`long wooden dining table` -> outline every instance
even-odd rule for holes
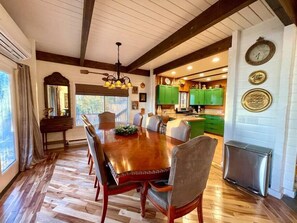
[[[169,137],[163,134],[146,129],[147,128],[138,127],[138,132],[132,135],[124,136],[115,134],[115,127],[124,124],[122,123],[102,123],[96,128],[96,132],[100,139],[102,147],[106,157],[108,165],[117,184],[121,184],[130,181],[144,181],[166,179],[169,174],[171,162],[171,153],[174,146],[184,143],[182,141]]]

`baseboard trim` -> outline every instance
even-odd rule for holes
[[[276,191],[270,188],[268,188],[268,194],[276,198],[281,199],[283,197],[283,193],[282,193],[278,191]]]
[[[11,186],[14,182],[21,172],[19,171],[9,183],[2,191],[0,194],[0,200],[1,200],[3,196]]]

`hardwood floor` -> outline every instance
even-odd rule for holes
[[[94,175],[89,176],[88,173],[89,168],[87,164],[86,147],[82,147],[77,149],[69,149],[58,154],[54,153],[45,161],[37,166],[33,169],[21,174],[0,201],[0,222],[82,222],[99,222],[102,204],[102,196],[100,194],[98,203],[94,201],[95,193],[95,188],[93,188],[94,179]],[[257,222],[273,222],[277,223],[282,222],[286,223],[297,222],[297,213],[292,210],[282,201],[269,196],[265,198],[260,197],[230,185],[222,179],[222,172],[218,165],[213,165],[204,195],[203,204],[204,222],[234,222],[238,223]],[[146,218],[141,218],[140,213],[140,206],[139,195],[135,190],[121,195],[110,196],[109,199],[106,222],[128,222],[132,223],[141,222],[156,222],[161,223],[166,222],[166,217],[155,209],[150,203],[147,203]],[[196,211],[194,211],[182,218],[177,219],[175,222],[179,222],[188,223],[197,222],[197,216]]]

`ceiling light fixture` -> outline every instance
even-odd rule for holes
[[[212,60],[212,62],[216,63],[216,62],[220,61],[220,58],[218,57],[214,57]]]
[[[187,69],[190,70],[194,67],[191,66],[188,66]]]
[[[189,78],[185,77],[182,79],[186,80]]]
[[[174,75],[177,73],[174,71],[172,71],[171,74]]]
[[[132,88],[132,86],[133,86],[129,77],[120,74],[120,68],[121,64],[119,60],[119,48],[121,45],[121,43],[120,42],[116,42],[116,44],[118,47],[118,60],[116,64],[115,62],[117,74],[109,75],[108,76],[102,79],[102,80],[106,81],[105,82],[103,86],[108,88],[111,89],[119,88],[124,89]]]
[[[205,79],[208,81],[209,81],[212,79],[210,78]]]
[[[199,76],[202,77],[204,76],[204,73],[200,73]]]
[[[226,78],[227,76],[226,75],[222,75],[222,78]]]
[[[222,69],[223,72],[227,72],[228,70],[228,68],[226,67]]]

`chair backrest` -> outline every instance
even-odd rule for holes
[[[209,136],[199,136],[194,138],[187,142],[175,147],[172,152],[171,167],[168,183],[169,185],[173,185],[173,190],[169,192],[168,197],[168,203],[176,208],[181,207],[189,203],[199,196],[205,189],[210,170],[211,165],[217,143],[217,139],[210,138]]]
[[[108,112],[104,112],[98,115],[99,117],[99,123],[114,122],[115,122],[115,113]]]
[[[146,128],[153,131],[159,132],[160,122],[161,124],[161,119],[157,116],[150,116],[152,117],[148,117],[147,122]]]
[[[85,114],[83,114],[82,113],[81,118],[85,125],[86,124],[91,124],[89,120]]]
[[[154,115],[152,112],[149,112],[148,115],[148,117],[150,117]]]
[[[170,118],[168,114],[163,114],[165,115],[161,115],[161,119],[163,125],[164,123],[166,125]]]
[[[166,135],[171,137],[174,138],[175,138],[184,142],[188,141],[190,139],[191,127],[191,126],[184,121],[182,120],[172,120],[174,121],[169,121],[167,122],[166,131]]]
[[[133,121],[133,125],[140,126],[141,128],[142,124],[143,117],[140,113],[136,113],[138,114],[135,114]]]
[[[96,175],[98,179],[101,183],[103,185],[107,183],[107,174],[105,158],[103,150],[101,146],[101,144],[100,140],[95,132],[94,133],[91,127],[90,129],[90,125],[86,125],[85,128],[86,128],[86,132],[87,138],[90,148],[90,152],[92,153],[93,159],[95,165],[95,169]]]

